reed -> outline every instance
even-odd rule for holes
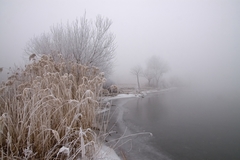
[[[99,99],[99,95],[105,80],[104,74],[99,72],[98,68],[81,65],[74,62],[69,62],[64,60],[60,54],[57,60],[45,55],[36,60],[36,56],[32,55],[28,58],[32,60],[30,64],[26,65],[24,70],[19,73],[10,76],[6,83],[2,83],[0,87],[0,155],[1,159],[75,159],[79,158],[84,159],[89,159],[94,156],[97,144],[97,136],[93,129],[96,119],[96,109],[100,106]]]

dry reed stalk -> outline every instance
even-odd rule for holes
[[[0,90],[1,94],[0,99],[0,127],[0,149],[1,147],[0,157],[4,159],[64,159],[89,158],[93,157],[97,141],[97,134],[91,129],[96,120],[96,111],[100,104],[98,101],[100,91],[105,80],[103,74],[96,68],[91,68],[71,62],[66,62],[60,57],[58,61],[54,61],[51,57],[44,55],[38,61],[34,60],[31,64],[27,65],[23,71],[19,73],[17,79],[13,75]],[[36,56],[32,55],[28,59],[32,59]]]
[[[125,155],[123,151],[121,151],[121,155],[122,154],[124,160],[127,160]]]

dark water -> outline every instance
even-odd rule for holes
[[[141,99],[134,99],[125,104],[125,107],[127,107],[128,111],[124,116],[124,121],[135,125],[153,133],[153,137],[147,142],[154,147],[158,153],[160,152],[166,155],[171,159],[176,160],[240,160],[240,96],[235,93],[225,93],[203,92],[187,89],[178,89],[174,90],[166,91],[159,94],[154,94]]]

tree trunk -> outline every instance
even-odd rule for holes
[[[151,79],[148,79],[148,85],[150,88],[150,85]]]
[[[138,88],[140,91],[140,85],[139,80],[139,76],[137,75]]]

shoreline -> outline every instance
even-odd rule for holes
[[[113,154],[117,155],[120,159],[127,159],[128,156],[131,160],[132,159],[136,158],[136,156],[145,156],[139,151],[141,150],[145,150],[145,152],[147,147],[149,152],[154,152],[154,148],[152,148],[146,144],[145,143],[148,139],[152,137],[152,133],[138,130],[134,129],[137,127],[129,127],[128,122],[124,120],[124,114],[128,113],[127,112],[127,108],[123,106],[125,105],[130,101],[139,98],[144,98],[148,96],[151,96],[151,94],[156,94],[167,91],[175,89],[177,89],[175,86],[174,88],[170,88],[161,90],[152,90],[144,91],[134,94],[135,93],[125,94],[118,94],[117,96],[104,98],[104,102],[108,102],[112,105],[109,109],[104,111],[109,111],[110,109],[110,118],[108,124],[108,135],[105,140],[104,144],[115,152]],[[161,154],[156,152],[152,154],[156,154],[163,159],[167,160],[168,158]],[[141,146],[143,147],[138,147],[139,149],[138,151],[135,146]]]

